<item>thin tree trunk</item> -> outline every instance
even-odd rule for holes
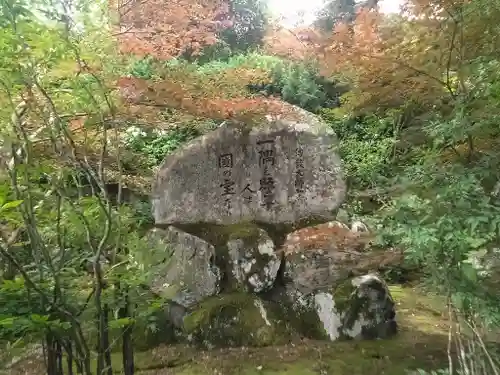
[[[106,303],[103,307],[103,324],[102,328],[104,352],[105,365],[107,370],[107,375],[113,375],[112,363],[111,356],[111,350],[109,336],[109,307]]]
[[[94,263],[95,291],[94,299],[96,310],[96,318],[97,332],[98,338],[96,352],[97,350],[96,375],[103,375],[104,365],[104,361],[105,341],[103,329],[105,322],[103,318],[103,311],[101,299],[102,289],[102,284],[100,281],[100,274],[101,270],[100,268],[99,259],[95,259]]]
[[[95,295],[94,297],[96,309],[96,315],[98,334],[97,363],[97,375],[104,375],[105,366],[107,366],[108,374],[112,374],[112,369],[109,340],[108,318],[109,310],[108,306],[106,304],[102,305],[102,294],[104,287],[104,282],[102,278],[101,272],[100,259],[95,259],[94,264],[95,290]]]
[[[124,375],[133,375],[135,370],[134,357],[133,343],[132,338],[133,325],[131,324],[123,328],[122,337],[122,355],[123,367]],[[128,294],[128,288],[124,288],[123,292],[124,296],[124,303],[123,307],[119,311],[119,318],[126,318],[131,316],[130,300]]]
[[[66,361],[68,369],[68,375],[73,375],[73,350],[71,341],[68,338],[66,345],[66,356],[67,354]]]
[[[55,340],[55,353],[56,373],[58,375],[62,375],[64,374],[63,367],[63,354],[62,347],[60,342],[60,338],[56,337]]]
[[[56,371],[55,369],[56,367],[54,351],[54,341],[52,333],[49,331],[46,335],[47,351],[46,349],[47,360],[46,358],[47,368],[46,366],[47,375],[56,375]]]

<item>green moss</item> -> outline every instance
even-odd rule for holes
[[[277,309],[266,302],[261,302],[267,314],[267,320],[261,315],[261,311],[256,304],[256,297],[243,293],[231,293],[210,298],[202,302],[196,310],[184,318],[185,332],[193,335],[198,342],[217,346],[237,345],[254,346],[265,346],[282,341],[287,336],[288,332],[283,320],[278,319]]]
[[[281,298],[280,309],[285,318],[290,330],[305,337],[321,340],[329,340],[328,336],[323,326],[313,305],[314,304],[311,295],[300,301],[297,299],[292,303],[289,298],[284,296]]]
[[[256,223],[246,222],[230,225],[221,225],[201,223],[187,224],[181,224],[177,225],[178,228],[186,232],[199,237],[203,239],[217,247],[225,244],[231,238],[237,238],[238,236],[245,237],[257,232],[258,226]]]
[[[346,311],[350,304],[354,290],[355,292],[355,288],[352,284],[351,280],[346,280],[336,287],[332,292],[335,303],[335,308],[336,306],[337,311],[342,312]]]
[[[242,225],[241,224],[237,225],[231,226],[226,229],[228,232],[228,240],[232,240],[239,239],[243,240],[246,243],[257,243],[261,237],[261,233],[258,227],[254,224],[250,224]]]
[[[184,318],[184,327],[187,333],[193,333],[198,327],[209,324],[211,320],[221,313],[224,308],[233,307],[242,310],[248,309],[253,301],[250,297],[239,293],[215,296],[207,299],[200,304],[196,310]]]
[[[415,289],[396,287],[389,288],[398,304],[398,319],[400,326],[400,333],[392,339],[384,340],[336,342],[332,343],[311,341],[297,342],[291,345],[239,350],[217,351],[182,367],[172,370],[172,375],[201,375],[211,373],[220,373],[228,375],[312,375],[322,373],[332,375],[403,375],[409,370],[421,368],[427,370],[445,367],[447,362],[446,346],[447,342],[447,326],[446,317],[437,313],[445,309],[440,297],[428,296]]]
[[[434,334],[437,331],[441,333],[447,334],[448,324],[445,307],[445,301],[444,297],[426,293],[416,288],[407,288],[399,286],[392,286],[389,288],[393,298],[396,303],[396,319],[402,328],[410,331],[415,330],[422,333]]]
[[[179,368],[171,373],[175,375],[201,375],[211,373],[218,373],[228,375],[313,375],[321,374],[336,375],[402,375],[419,368],[428,370],[446,367],[446,335],[421,336],[406,333],[396,339],[377,341],[321,343],[317,342],[295,343],[295,347],[290,345],[277,347],[252,350],[225,352],[218,352],[203,363],[196,361],[184,367]]]

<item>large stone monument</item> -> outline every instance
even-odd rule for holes
[[[316,119],[305,123],[278,120],[261,124],[257,127],[249,127],[244,124],[231,122],[196,140],[166,158],[159,171],[153,187],[153,209],[156,225],[209,224],[227,225],[248,222],[270,224],[291,224],[310,219],[324,221],[332,220],[336,215],[336,211],[345,198],[346,188],[340,159],[336,151],[337,141],[335,134],[327,125]]]
[[[337,139],[332,130],[311,113],[295,108],[293,120],[281,119],[265,121],[254,126],[230,121],[168,155],[160,167],[153,185],[153,210],[156,226],[164,229],[162,241],[171,242],[174,262],[165,267],[165,275],[158,275],[157,285],[180,283],[181,290],[174,300],[176,305],[174,322],[183,332],[207,345],[261,345],[274,343],[294,332],[310,337],[328,339],[385,337],[395,333],[394,304],[387,288],[381,278],[369,272],[378,265],[378,257],[372,258],[364,243],[357,238],[368,233],[353,233],[346,225],[333,221],[346,196],[346,186],[337,147]],[[339,242],[339,233],[349,240]],[[361,275],[353,273],[355,269],[363,271]]]

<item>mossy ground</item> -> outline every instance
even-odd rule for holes
[[[260,348],[228,349],[199,353],[194,357],[190,357],[190,362],[175,368],[165,368],[154,370],[145,370],[142,374],[181,375],[225,374],[230,375],[311,375],[318,374],[341,375],[363,375],[367,374],[404,375],[408,370],[420,368],[427,369],[446,367],[447,323],[444,313],[444,303],[440,298],[425,295],[413,289],[393,286],[391,291],[398,306],[398,321],[400,325],[400,332],[394,339],[358,342],[339,342],[333,343],[304,340],[283,346]],[[158,348],[155,352],[161,357],[162,348]]]
[[[276,316],[274,309],[265,302],[261,302],[268,316],[264,319],[256,303],[257,299],[248,293],[233,293],[212,297],[202,302],[197,310],[184,318],[184,322],[186,333],[194,334],[195,340],[214,344],[218,347],[246,345],[255,346],[265,346],[285,342],[289,336],[284,320]],[[273,324],[265,324],[268,317]]]
[[[285,345],[260,348],[237,348],[202,351],[179,346],[159,347],[151,351],[136,354],[136,365],[140,375],[205,375],[209,374],[232,375],[314,375],[318,374],[339,375],[382,375],[406,375],[408,370],[420,368],[427,369],[437,368],[446,366],[447,324],[443,301],[440,297],[429,296],[411,288],[395,286],[390,288],[397,305],[397,317],[401,332],[394,338],[387,340],[356,342],[339,342],[333,343],[304,340]],[[120,355],[116,352],[115,373],[120,375]],[[16,374],[25,373],[25,367],[22,372]]]

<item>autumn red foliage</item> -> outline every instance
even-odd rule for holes
[[[321,37],[319,33],[311,28],[288,28],[278,25],[274,25],[268,29],[265,36],[263,49],[266,54],[277,56],[293,60],[302,60],[308,57],[314,51],[314,46],[318,45]]]
[[[320,48],[316,48],[316,54],[321,60],[325,73],[342,77],[350,81],[352,89],[347,100],[345,107],[355,111],[371,111],[397,107],[406,103],[413,103],[421,108],[430,107],[445,102],[458,91],[463,91],[460,75],[467,63],[479,56],[498,56],[498,39],[494,30],[500,18],[500,11],[484,13],[474,8],[474,4],[469,0],[407,0],[404,5],[404,14],[388,16],[380,13],[375,9],[361,8],[351,25],[338,25],[332,34],[322,41]]]
[[[232,25],[232,17],[227,3],[223,0],[179,0],[169,1],[167,6],[160,0],[146,0],[141,2],[131,1],[111,5],[117,15],[116,34],[121,52],[129,55],[142,56],[149,55],[165,61],[188,51],[194,55],[206,46],[217,41],[217,32]],[[280,112],[281,103],[273,98],[263,99],[249,97],[244,89],[245,84],[264,79],[267,74],[261,70],[239,69],[228,69],[215,77],[206,76],[204,81],[187,71],[170,72],[163,80],[152,82],[135,78],[123,77],[116,82],[116,86],[124,101],[123,112],[135,117],[142,111],[150,113],[158,112],[163,108],[174,108],[183,110],[190,114],[218,119],[251,117]]]
[[[297,60],[302,60],[312,56],[320,59],[323,73],[329,76],[340,76],[353,84],[356,101],[350,106],[365,108],[398,104],[394,102],[426,97],[423,93],[435,93],[431,98],[443,91],[443,83],[428,77],[439,68],[432,64],[427,64],[433,71],[416,71],[414,67],[420,63],[414,56],[422,56],[414,45],[408,46],[404,39],[406,34],[399,25],[383,28],[381,15],[375,10],[360,9],[352,25],[337,25],[333,33],[327,34],[308,28],[287,29],[276,25],[267,31],[264,48],[266,53]],[[178,56],[186,50],[199,51],[205,46],[216,42],[216,31],[231,24],[228,4],[221,0],[172,0],[166,7],[160,0],[146,0],[142,2],[131,1],[114,5],[118,15],[117,37],[121,51],[128,54],[151,55],[163,60]],[[257,82],[267,73],[250,69],[238,68],[222,72],[219,77],[208,77],[206,81],[200,82],[196,78],[182,72],[177,76],[165,77],[163,81],[150,82],[131,78],[123,78],[118,81],[119,90],[128,104],[137,110],[138,106],[146,106],[152,109],[168,107],[181,109],[196,115],[217,118],[232,118],[281,112],[279,101],[275,99],[249,98],[244,89],[244,84]],[[422,0],[416,0],[412,9],[423,12]],[[420,21],[415,21],[415,30],[423,29]]]
[[[162,59],[168,59],[179,55],[188,49],[195,53],[200,51],[205,46],[212,44],[216,41],[216,32],[226,27],[231,26],[232,22],[227,3],[222,0],[171,0],[167,2],[160,0],[146,0],[142,1],[130,0],[123,2],[119,0],[116,2],[110,2],[110,6],[116,16],[116,32],[121,52],[134,54],[139,56],[150,55]]]
[[[352,24],[338,24],[330,34],[309,28],[289,29],[275,25],[268,29],[264,42],[264,53],[297,60],[313,57],[319,60],[322,74],[350,84],[351,91],[344,99],[343,108],[352,111],[392,108],[409,102],[424,106],[433,105],[448,92],[453,90],[448,74],[464,60],[488,52],[483,49],[490,44],[478,41],[478,35],[493,35],[487,22],[476,22],[470,17],[467,27],[462,27],[459,41],[453,28],[456,23],[453,18],[470,0],[407,0],[405,6],[407,18],[395,16],[390,20],[375,9],[360,8]],[[174,0],[166,7],[158,0],[146,0],[142,2],[130,2],[115,6],[119,14],[117,35],[123,52],[141,55],[149,54],[165,60],[188,50],[196,51],[216,41],[216,31],[231,25],[232,17],[224,0]],[[250,98],[244,92],[243,86],[254,81],[266,73],[250,69],[240,68],[224,72],[203,82],[184,76],[165,78],[164,82],[134,83],[136,94],[131,87],[131,81],[125,79],[120,82],[121,88],[128,100],[139,95],[152,106],[171,106],[222,118],[234,117],[236,113],[257,111],[265,112],[276,104],[278,100]]]
[[[132,109],[135,113],[151,109],[177,108],[193,115],[215,119],[231,119],[243,121],[257,120],[269,114],[278,115],[285,112],[284,103],[277,99],[271,98],[255,98],[240,96],[233,97],[211,96],[200,95],[198,91],[184,87],[182,84],[169,81],[154,82],[136,78],[124,77],[118,80],[117,85],[122,96],[125,100],[125,108]]]

